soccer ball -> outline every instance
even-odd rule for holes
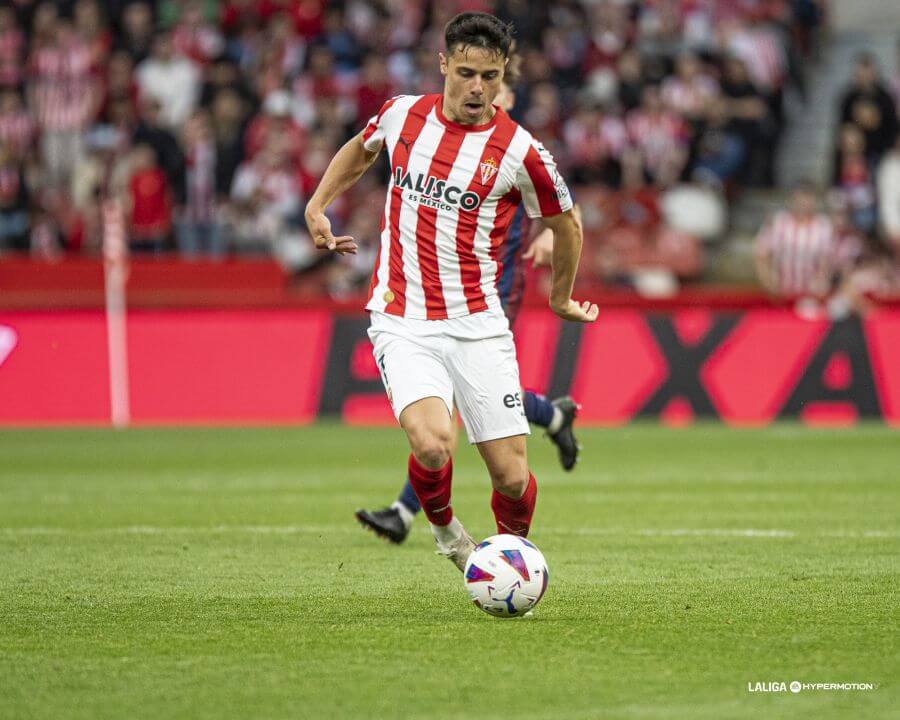
[[[536,546],[524,538],[509,534],[499,534],[486,539],[476,546],[467,561],[464,573],[465,586],[474,604],[482,610],[495,617],[515,617],[522,616],[537,605],[547,588],[549,576],[545,559]]]

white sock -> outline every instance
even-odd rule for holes
[[[399,500],[392,502],[391,508],[397,510],[404,525],[408,530],[414,521],[414,514],[401,502]]]
[[[445,526],[430,524],[432,532],[438,543],[443,546],[450,545],[461,537],[463,533],[463,528],[459,520],[454,516],[450,523]]]
[[[564,420],[563,412],[559,408],[554,406],[553,418],[550,423],[547,429],[548,433],[552,435],[559,431]]]

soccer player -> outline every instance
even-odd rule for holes
[[[536,482],[528,467],[525,440],[530,431],[524,415],[514,343],[498,297],[499,249],[517,205],[523,201],[529,217],[539,217],[554,233],[550,307],[561,319],[592,323],[599,313],[596,304],[575,302],[571,295],[582,243],[581,227],[572,209],[572,198],[549,153],[493,103],[499,91],[511,43],[510,28],[488,13],[461,13],[445,27],[446,53],[438,54],[445,81],[443,94],[397,97],[387,102],[361,133],[346,143],[335,155],[307,207],[304,218],[317,247],[340,253],[355,253],[358,247],[351,236],[333,236],[325,210],[334,198],[358,180],[383,148],[387,148],[392,172],[384,209],[380,251],[367,304],[374,353],[392,408],[409,441],[408,477],[429,522],[439,550],[462,571],[475,543],[453,513],[451,502],[454,401],[459,409],[470,442],[476,444],[489,473],[493,489],[491,504],[498,531],[528,535],[538,493]]]
[[[546,227],[534,237],[525,251],[523,241],[529,234],[530,224],[524,204],[519,203],[501,247],[502,272],[496,284],[501,305],[512,327],[521,305],[525,278],[524,261],[531,259],[535,266],[549,266],[552,253],[553,235]],[[546,436],[557,446],[559,459],[564,470],[570,471],[577,461],[579,448],[572,429],[578,406],[571,397],[566,396],[550,401],[542,395],[522,389],[523,410],[529,423],[546,429]],[[404,542],[421,507],[408,477],[396,500],[389,506],[376,510],[358,509],[355,514],[358,521],[377,535],[397,544]],[[508,59],[496,105],[508,113],[513,108],[515,100],[513,88],[519,74],[518,68],[520,56],[513,54]]]

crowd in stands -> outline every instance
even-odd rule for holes
[[[119,197],[125,210],[129,249],[134,253],[177,252],[186,257],[262,253],[275,256],[303,282],[322,282],[335,296],[358,291],[370,273],[387,175],[384,163],[331,208],[335,230],[361,240],[361,254],[334,260],[314,251],[303,229],[302,207],[335,151],[395,94],[439,92],[442,85],[437,59],[444,25],[460,9],[489,11],[514,24],[522,64],[513,114],[550,149],[580,199],[586,232],[585,273],[594,281],[657,289],[703,276],[705,241],[721,238],[727,229],[727,205],[746,187],[768,187],[774,183],[773,157],[785,125],[784,94],[790,84],[802,92],[802,63],[814,50],[817,28],[825,21],[825,0],[469,0],[347,0],[338,3],[321,0],[13,0],[0,7],[0,250],[17,250],[48,258],[101,251],[103,199]],[[858,76],[855,96],[848,95],[835,172],[849,224],[867,234],[877,228],[876,175],[896,193],[900,156],[886,122],[894,101]],[[893,208],[881,222],[900,242],[900,208]]]
[[[813,317],[826,314],[838,319],[852,312],[865,314],[878,298],[900,296],[900,121],[898,117],[900,93],[892,93],[890,85],[882,79],[876,59],[865,53],[857,59],[851,81],[841,97],[836,112],[838,123],[829,187],[824,200],[824,212],[818,212],[817,186],[805,180],[794,189],[789,208],[776,214],[761,230],[757,239],[757,263],[760,282],[773,294],[796,301],[799,312]]]

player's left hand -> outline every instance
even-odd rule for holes
[[[358,247],[351,236],[334,236],[331,229],[331,222],[324,213],[307,213],[305,218],[310,235],[318,249],[323,249],[343,254],[356,254]]]
[[[532,260],[532,268],[546,267],[550,267],[552,258],[553,248],[553,232],[549,228],[545,228],[534,238],[529,246],[522,255],[523,260]]]
[[[599,314],[599,309],[597,305],[587,301],[580,303],[570,298],[565,305],[557,306],[551,301],[551,308],[556,315],[562,319],[577,322],[587,323],[594,322],[597,318]]]

